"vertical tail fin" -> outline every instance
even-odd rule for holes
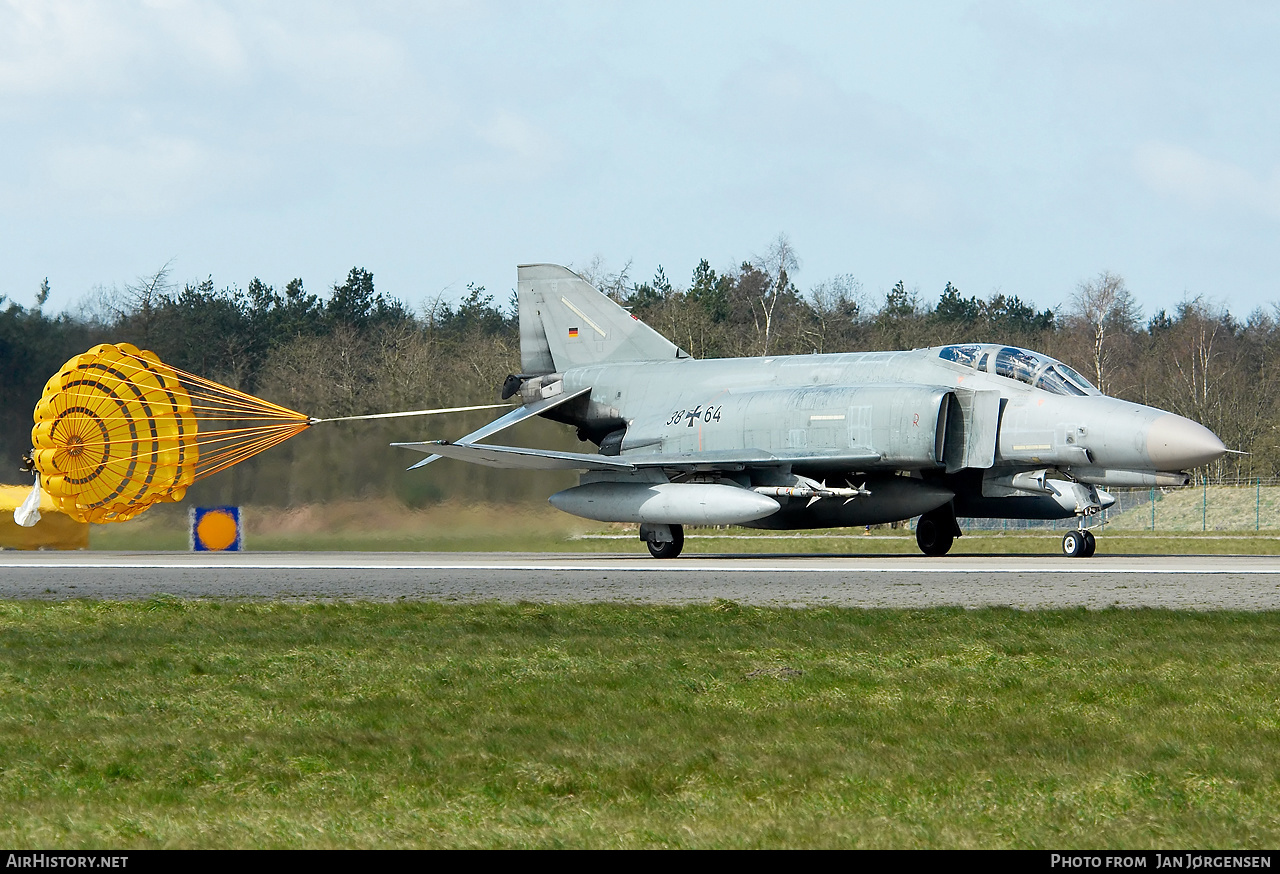
[[[549,264],[518,266],[518,297],[522,371],[528,374],[547,373],[586,365],[627,361],[668,360],[689,355],[633,316],[575,273],[563,267]]]

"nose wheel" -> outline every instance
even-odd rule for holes
[[[1062,549],[1064,555],[1070,557],[1092,557],[1096,549],[1096,538],[1087,528],[1074,531],[1069,531],[1063,536]]]

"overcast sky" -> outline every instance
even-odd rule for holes
[[[416,306],[441,294],[452,300],[474,281],[506,301],[519,262],[633,264],[632,277],[646,280],[660,264],[682,286],[701,257],[729,269],[786,232],[801,259],[800,287],[850,272],[878,299],[900,278],[932,302],[949,280],[967,295],[1002,291],[1046,307],[1064,303],[1077,283],[1106,269],[1123,275],[1147,314],[1201,294],[1242,315],[1280,299],[1280,3],[823,3],[281,2],[95,2],[0,0],[0,294],[30,306],[44,276],[53,285],[52,310],[72,306],[95,286],[123,285],[171,260],[175,280],[245,286],[255,276],[279,288],[295,276],[322,292],[357,265],[373,271],[378,288]]]

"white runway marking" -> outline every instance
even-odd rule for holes
[[[658,572],[667,573],[701,573],[710,570],[733,573],[834,573],[959,574],[974,573],[995,574],[1130,575],[1280,575],[1280,568],[1224,568],[1199,567],[1154,569],[1099,565],[1051,568],[996,568],[958,565],[947,567],[876,566],[851,564],[837,567],[804,565],[745,565],[738,567],[686,563],[610,564],[591,565],[581,564],[450,563],[444,562],[427,564],[363,563],[212,563],[196,564],[128,562],[124,563],[53,563],[46,565],[31,563],[0,563],[0,568],[55,567],[65,569],[140,569],[213,568],[224,570],[367,570],[387,571],[442,570],[593,572],[624,571],[634,573]]]
[[[354,556],[344,553],[297,553],[266,556],[252,553],[113,553],[84,558],[82,554],[37,552],[7,555],[0,562],[0,568],[54,567],[68,569],[141,569],[206,568],[258,570],[367,570],[374,571],[455,570],[541,572],[607,572],[612,571],[682,573],[720,572],[949,574],[1180,575],[1229,574],[1267,575],[1280,574],[1280,556],[1132,556],[1083,559],[1025,554],[931,558],[907,556],[893,558],[852,556],[765,555],[695,556],[663,561],[631,555],[616,556],[547,554],[545,561],[523,553],[506,559],[490,555],[472,558],[446,553],[379,553]]]
[[[1042,608],[1146,607],[1199,610],[1280,610],[1280,556],[1110,556],[1091,560],[1049,555],[961,555],[952,557],[791,555],[693,556],[664,562],[637,555],[563,554],[283,553],[201,554],[171,553],[8,553],[0,558],[0,599],[139,599],[162,594],[186,598],[321,600],[412,600],[649,603],[706,603],[719,598],[760,605],[927,608],[936,606]]]

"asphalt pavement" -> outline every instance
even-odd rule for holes
[[[832,605],[858,607],[1006,606],[1025,609],[1061,607],[1146,607],[1203,610],[1280,610],[1280,556],[1099,556],[1089,559],[1025,555],[875,556],[795,555],[687,556],[665,562],[631,554],[269,553],[0,552],[0,599],[142,599],[164,594],[183,598],[492,601],[659,603],[704,603],[719,598],[750,604],[790,606]]]

